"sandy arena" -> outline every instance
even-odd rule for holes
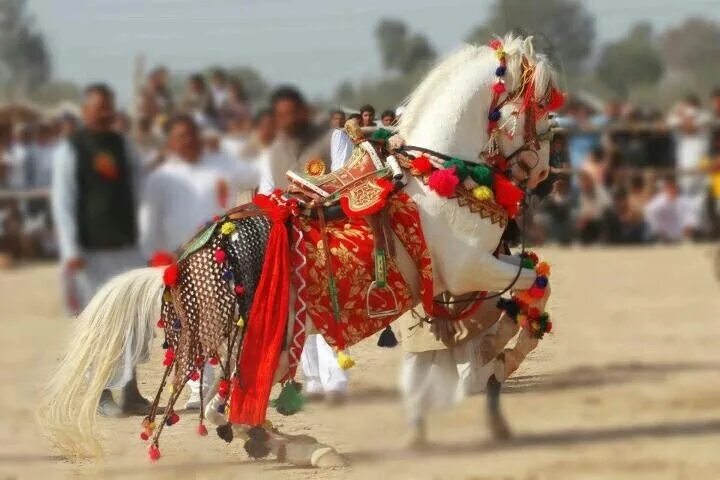
[[[52,478],[255,479],[313,478],[540,479],[720,479],[720,349],[718,345],[720,301],[720,286],[713,276],[709,245],[634,249],[544,249],[541,254],[553,264],[553,295],[549,305],[555,328],[505,387],[504,408],[516,438],[500,445],[489,438],[484,417],[484,398],[473,398],[455,410],[439,413],[429,423],[433,449],[418,454],[403,449],[404,417],[396,387],[402,350],[377,348],[374,337],[351,350],[359,365],[351,371],[351,395],[347,405],[332,408],[316,402],[294,417],[269,416],[276,425],[290,433],[307,433],[339,449],[351,466],[332,470],[301,469],[267,460],[249,461],[240,442],[227,445],[213,434],[204,438],[197,436],[195,415],[182,415],[182,420],[163,435],[163,458],[156,465],[147,460],[147,446],[139,440],[140,418],[101,421],[107,455],[103,462],[70,463],[56,454],[34,423],[34,410],[42,387],[60,353],[71,322],[62,316],[54,264],[0,271],[0,316],[4,330],[0,338],[2,394],[0,400],[0,479]],[[139,370],[141,388],[148,397],[154,392],[161,372],[160,349],[156,341],[154,361]]]

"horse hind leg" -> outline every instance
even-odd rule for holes
[[[494,439],[499,441],[508,440],[512,436],[510,428],[502,412],[500,402],[502,383],[497,379],[495,375],[491,375],[487,383],[487,404],[488,422],[491,433]]]

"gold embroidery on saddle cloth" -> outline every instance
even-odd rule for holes
[[[350,211],[357,212],[367,211],[380,203],[384,204],[385,200],[384,195],[384,189],[371,179],[370,181],[366,181],[356,186],[343,195],[347,197],[347,205]]]

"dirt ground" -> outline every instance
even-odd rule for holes
[[[358,364],[351,372],[350,402],[337,408],[316,402],[294,417],[269,416],[276,425],[291,433],[308,433],[340,450],[351,466],[332,470],[301,469],[269,461],[249,461],[238,442],[227,445],[212,434],[202,439],[195,432],[196,421],[188,415],[164,434],[161,462],[150,464],[145,445],[138,439],[140,418],[101,421],[107,457],[101,462],[70,463],[57,456],[34,423],[33,415],[39,392],[59,354],[70,323],[61,313],[54,265],[28,266],[0,272],[0,319],[4,331],[0,337],[0,480],[25,478],[280,479],[288,478],[527,479],[720,479],[720,286],[713,277],[708,245],[638,249],[545,249],[540,253],[553,264],[553,297],[549,303],[555,329],[506,385],[503,405],[516,437],[507,443],[494,443],[488,436],[481,397],[470,399],[457,409],[436,414],[430,421],[431,449],[418,454],[404,449],[404,417],[396,388],[402,350],[377,348],[373,338],[352,349]],[[160,355],[156,350],[154,361],[140,369],[141,389],[149,396],[159,381]]]

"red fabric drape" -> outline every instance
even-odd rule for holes
[[[250,311],[237,371],[239,375],[234,379],[230,403],[230,412],[229,419],[231,423],[256,426],[264,424],[273,378],[277,367],[285,333],[289,307],[290,263],[290,249],[287,229],[285,223],[290,213],[290,207],[280,201],[274,196],[257,195],[254,201],[273,223],[270,231],[261,275]]]

